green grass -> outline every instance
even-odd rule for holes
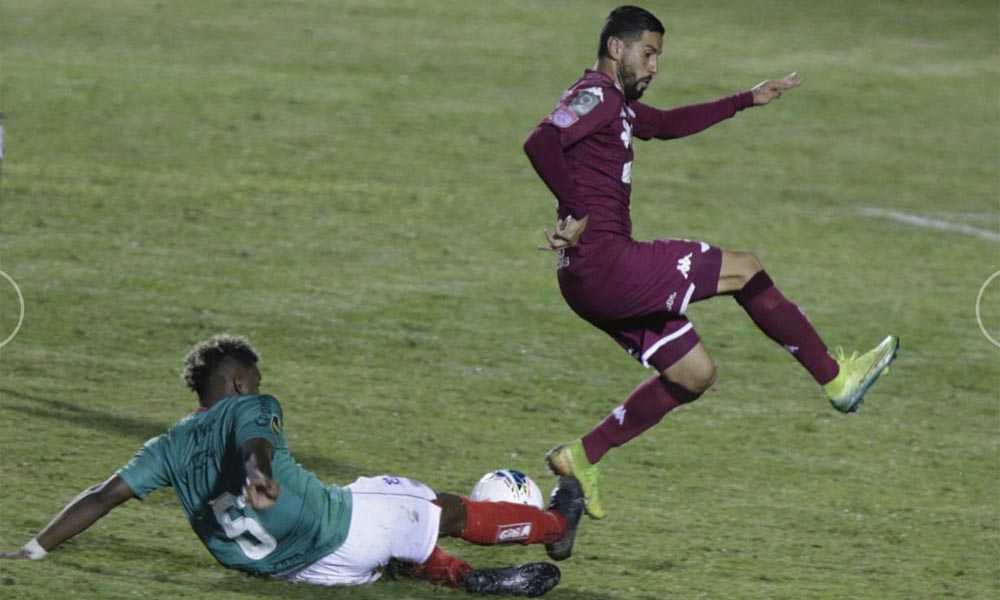
[[[249,334],[262,353],[266,389],[282,399],[293,453],[324,479],[346,484],[358,475],[391,472],[418,478],[441,490],[468,491],[482,472],[500,465],[524,470],[549,487],[541,458],[548,447],[586,432],[647,375],[612,343],[572,314],[558,295],[551,256],[532,250],[552,218],[551,200],[520,151],[522,139],[591,61],[600,22],[613,5],[595,2],[248,1],[151,3],[122,1],[0,3],[0,109],[8,118],[0,207],[0,269],[19,281],[27,306],[23,328],[0,353],[0,548],[15,548],[33,535],[74,494],[118,469],[145,439],[161,431],[194,405],[176,374],[190,344],[221,330]],[[860,415],[834,414],[799,367],[757,331],[734,303],[722,298],[693,307],[692,315],[720,370],[716,388],[603,462],[609,519],[584,523],[553,600],[986,598],[1000,589],[998,478],[1000,351],[979,332],[974,304],[981,285],[1000,265],[997,241],[872,218],[863,210],[876,207],[1000,232],[1000,40],[995,2],[722,2],[652,7],[669,27],[661,72],[645,100],[660,107],[710,99],[798,69],[807,84],[782,99],[687,140],[638,145],[632,213],[638,238],[682,236],[755,251],[786,294],[801,305],[831,344],[869,347],[891,330],[904,344],[893,374],[874,389]],[[191,533],[171,492],[159,492],[143,505],[131,502],[39,563],[0,563],[0,598],[462,598],[461,593],[411,581],[332,590],[253,580],[219,568]],[[449,541],[446,547],[482,566],[543,559],[541,548],[480,548]],[[1000,278],[983,295],[984,326],[1000,339]],[[17,297],[0,282],[0,337],[16,325]]]

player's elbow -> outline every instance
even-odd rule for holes
[[[525,153],[534,164],[547,152],[554,150],[561,150],[559,143],[559,133],[551,126],[544,123],[536,127],[527,137],[523,145],[523,149]]]
[[[90,497],[93,502],[107,511],[121,504],[134,496],[134,492],[119,475],[114,475],[105,481],[95,485],[84,492],[84,494]]]

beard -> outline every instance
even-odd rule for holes
[[[623,87],[623,91],[626,101],[632,101],[637,100],[642,97],[644,90],[638,87],[641,83],[645,83],[647,88],[651,82],[651,78],[639,79],[634,71],[627,68],[624,64],[620,64],[618,68],[618,75]]]

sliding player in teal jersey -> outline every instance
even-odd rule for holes
[[[355,585],[376,581],[391,560],[409,564],[408,574],[473,592],[534,596],[544,594],[559,582],[560,570],[551,563],[533,563],[507,568],[477,569],[437,547],[438,535],[458,537],[477,544],[543,543],[553,561],[569,558],[583,507],[582,491],[576,478],[562,478],[547,511],[521,504],[478,502],[452,494],[437,494],[421,482],[394,476],[364,477],[347,486],[325,485],[293,460],[283,428],[283,409],[274,397],[260,394],[259,356],[245,338],[221,334],[195,346],[185,359],[184,379],[199,396],[199,408],[159,436],[148,441],[129,462],[106,481],[87,489],[70,502],[38,535],[19,550],[0,554],[0,558],[42,558],[59,544],[88,528],[111,510],[134,497],[144,500],[151,491],[172,486],[193,529],[220,565],[253,574],[322,585]]]

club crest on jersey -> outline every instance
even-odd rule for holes
[[[599,87],[591,87],[580,91],[568,106],[571,111],[580,117],[584,116],[593,110],[599,103],[603,101],[603,90]]]
[[[272,416],[270,423],[271,429],[275,436],[279,435],[282,429],[282,425],[281,418],[276,414]]]

